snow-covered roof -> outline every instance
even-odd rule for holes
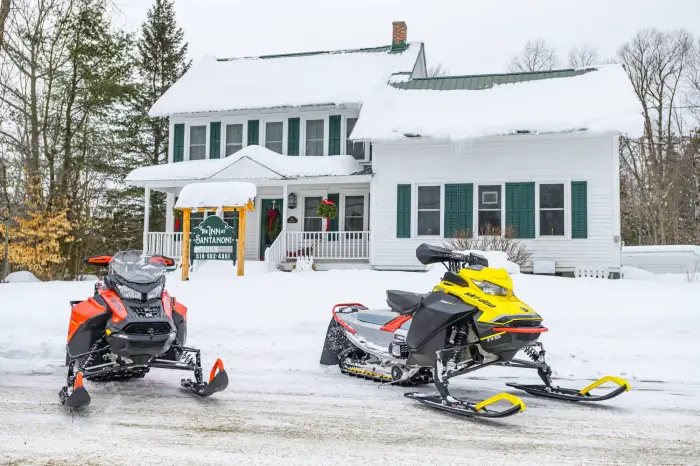
[[[403,52],[391,52],[391,46],[365,49],[230,59],[217,59],[208,55],[200,59],[154,104],[149,113],[150,117],[162,117],[177,114],[295,106],[361,104],[374,87],[385,84],[393,73],[413,71],[422,47],[422,42],[408,43]]]
[[[212,180],[286,179],[352,175],[360,172],[361,167],[352,156],[344,155],[323,157],[299,156],[284,156],[258,145],[251,145],[226,158],[180,162],[139,168],[134,170],[126,177],[125,182],[132,185],[141,185],[157,181],[194,180],[192,181]]]
[[[572,73],[566,77],[557,77],[554,71],[551,78],[482,87],[475,89],[425,90],[413,85],[409,91],[390,84],[374,92],[364,103],[357,123],[351,136],[354,140],[393,140],[419,136],[439,139],[460,140],[479,137],[522,133],[553,133],[585,130],[591,132],[618,132],[638,136],[643,131],[642,109],[623,67],[619,65],[608,65],[595,68],[588,72]]]
[[[232,207],[243,207],[247,206],[249,202],[253,202],[257,193],[257,189],[254,184],[246,182],[214,182],[210,183],[202,183],[188,184],[182,188],[175,206],[176,209],[196,208],[205,207],[215,208]]]

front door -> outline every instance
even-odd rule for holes
[[[285,223],[282,199],[262,199],[260,221],[260,241],[259,254],[260,260],[264,260],[264,253],[267,248],[270,247],[283,228]]]

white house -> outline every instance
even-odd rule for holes
[[[618,135],[642,131],[640,108],[623,68],[615,65],[577,70],[427,78],[424,44],[407,41],[406,23],[394,22],[392,45],[375,48],[230,59],[200,59],[153,107],[150,116],[170,117],[169,164],[135,169],[125,181],[145,188],[147,204],[152,189],[167,193],[167,227],[165,232],[144,232],[144,249],[177,256],[181,235],[172,208],[181,188],[188,183],[229,180],[248,181],[257,185],[256,209],[248,224],[246,258],[267,260],[271,267],[286,266],[299,255],[312,254],[319,267],[361,266],[382,269],[421,270],[414,251],[421,242],[440,244],[459,229],[483,234],[487,225],[502,230],[511,225],[533,251],[533,262],[555,265],[558,272],[572,271],[576,266],[607,267],[614,273],[620,268],[620,239]],[[336,202],[340,215],[328,225],[315,212],[323,198]],[[278,237],[269,224],[277,212],[282,220]]]

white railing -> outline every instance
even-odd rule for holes
[[[369,240],[370,234],[367,230],[360,232],[286,232],[286,260],[295,261],[297,257],[311,257],[315,260],[337,260],[341,261],[352,260],[369,260]]]
[[[149,232],[148,235],[148,249],[147,253],[152,254],[157,254],[176,259],[182,258],[182,245],[183,233]]]
[[[264,259],[270,272],[277,270],[280,264],[285,260],[286,254],[286,230],[283,229],[270,247],[267,248],[264,253]]]

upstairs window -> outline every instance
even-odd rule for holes
[[[206,158],[206,138],[207,126],[190,126],[190,135],[189,158],[191,160],[202,160]]]
[[[282,155],[283,149],[283,122],[267,122],[265,130],[265,147],[270,150],[278,153]]]
[[[564,189],[564,184],[541,184],[539,193],[540,223],[540,236],[562,236],[565,234]]]
[[[417,234],[420,236],[438,236],[441,234],[440,229],[441,196],[441,190],[440,186],[419,186],[418,191]]]
[[[479,197],[478,202],[478,230],[479,234],[486,234],[501,235],[502,204],[501,185],[486,186],[479,186],[478,193]]]
[[[230,124],[226,126],[226,147],[225,154],[227,157],[237,152],[243,148],[243,124]]]
[[[323,156],[324,152],[324,120],[306,120],[306,149],[305,154],[308,156]]]
[[[346,148],[346,153],[353,156],[356,160],[365,160],[365,146],[364,142],[354,142],[349,139],[356,124],[358,119],[356,118],[347,118],[346,139],[347,143]]]

